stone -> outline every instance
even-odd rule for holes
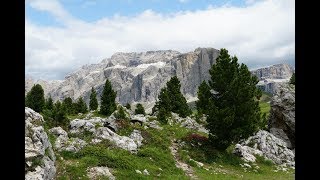
[[[268,125],[271,133],[277,137],[285,141],[288,148],[293,149],[295,148],[295,86],[293,85],[288,84],[284,84],[279,87],[279,89],[276,94],[272,97],[271,104],[271,108],[270,112],[269,123]]]
[[[99,127],[94,134],[95,138],[96,139],[93,139],[92,142],[96,142],[98,140],[94,140],[97,139],[106,139],[112,142],[114,142],[117,147],[127,150],[133,153],[133,152],[137,152],[137,149],[138,147],[134,140],[126,136],[121,136],[117,134],[108,128],[106,127]]]
[[[109,168],[107,167],[92,167],[87,170],[87,173],[88,171],[87,176],[91,179],[101,179],[98,177],[104,176],[109,178],[109,180],[115,180],[115,178],[109,170]]]
[[[137,147],[143,146],[142,145],[143,138],[140,131],[138,130],[132,130],[134,131],[130,134],[129,138],[133,139],[134,141],[137,145]]]
[[[141,174],[143,173],[139,170],[135,170],[136,173]]]
[[[46,179],[51,180],[55,178],[56,171],[55,162],[56,158],[52,149],[52,146],[48,138],[47,134],[44,130],[43,125],[44,121],[42,116],[38,113],[27,107],[25,107],[25,159],[26,163],[25,168],[25,179],[27,180]],[[37,162],[38,166],[33,164]]]
[[[148,122],[147,126],[148,124],[148,127],[160,130],[164,129],[160,126],[160,124],[157,120],[153,120],[153,121]]]
[[[255,162],[255,158],[254,155],[259,155],[271,160],[272,161],[276,164],[283,164],[287,166],[294,166],[295,157],[292,151],[286,147],[286,143],[283,140],[276,137],[272,134],[266,131],[262,130],[259,130],[255,135],[250,137],[246,140],[244,141],[240,144],[236,144],[235,148],[233,152],[235,154],[243,158],[245,161],[250,162]]]
[[[150,175],[147,169],[144,169],[143,174],[146,175]]]

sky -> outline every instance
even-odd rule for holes
[[[240,63],[244,63],[251,67],[261,66],[284,62],[294,62],[295,56],[295,0],[25,0],[25,7],[26,11],[25,18],[25,73],[27,77],[46,80],[62,80],[69,73],[86,64],[98,63],[117,52],[140,52],[152,50],[176,50],[183,53],[193,51],[198,47],[212,47],[217,49],[226,48],[230,54],[238,57]]]

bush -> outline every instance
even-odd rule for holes
[[[144,106],[143,108],[142,104],[139,103],[136,105],[135,114],[141,114],[145,115],[146,114],[145,111]]]

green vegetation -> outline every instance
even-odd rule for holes
[[[209,81],[210,88],[214,91],[208,98],[211,102],[210,103],[209,114],[207,119],[208,125],[207,127],[211,133],[209,139],[214,147],[221,150],[225,150],[233,142],[237,142],[248,137],[258,130],[258,129],[261,124],[261,114],[258,101],[255,99],[259,99],[261,95],[261,91],[256,86],[258,80],[256,76],[252,76],[246,65],[242,64],[239,66],[237,56],[231,57],[226,49],[221,49],[218,57],[216,60],[216,64],[213,65],[209,71],[211,78]]]
[[[131,106],[128,102],[125,106],[128,110],[131,110]]]
[[[136,105],[135,114],[141,114],[145,115],[145,113],[146,115],[145,110],[142,104],[140,103],[139,103]]]
[[[62,107],[63,105],[66,111],[66,114],[74,114],[76,110],[73,105],[72,99],[69,97],[68,97],[64,99],[62,103]]]
[[[209,115],[208,114],[211,101],[212,103],[211,96],[212,96],[211,94],[209,85],[205,82],[207,81],[203,81],[198,88],[197,97],[198,95],[198,101],[196,101],[196,105],[197,113],[201,116],[203,114]]]
[[[92,86],[91,92],[89,106],[90,110],[97,110],[98,106],[97,96],[96,92]]]
[[[290,79],[289,83],[295,85],[295,73],[293,73]]]
[[[42,112],[43,109],[45,105],[44,91],[41,85],[39,84],[35,84],[27,94],[25,100],[25,105],[30,108],[37,112]]]
[[[102,93],[101,96],[100,113],[107,116],[111,115],[116,109],[116,105],[115,101],[116,95],[117,94],[112,88],[111,82],[107,79]]]
[[[82,97],[79,97],[79,98],[76,104],[76,113],[86,113],[88,112],[88,108],[86,103],[85,102]]]

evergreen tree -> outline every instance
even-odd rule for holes
[[[62,103],[58,100],[54,105],[53,111],[53,115],[55,123],[56,128],[58,126],[62,126],[66,125],[67,118],[66,117],[66,111],[64,107],[63,105],[62,107]]]
[[[45,102],[45,109],[49,110],[53,110],[53,105],[54,107],[53,101],[50,95],[49,97]]]
[[[170,111],[174,112],[178,114],[182,117],[185,117],[191,114],[192,114],[192,112],[189,107],[185,98],[181,92],[180,90],[181,86],[179,79],[178,80],[177,76],[173,76],[167,83],[167,89],[170,101]]]
[[[167,124],[168,120],[167,121],[168,116],[169,116],[167,111],[164,107],[160,107],[160,108],[157,115],[157,119],[160,123],[165,124]]]
[[[128,102],[125,106],[127,109],[131,110],[131,106]]]
[[[124,108],[121,106],[120,106],[118,111],[115,115],[116,118],[119,119],[127,120],[128,119],[125,112]]]
[[[89,104],[90,110],[97,110],[98,106],[98,103],[97,96],[96,92],[92,86],[90,98],[90,102]]]
[[[207,81],[203,81],[200,85],[198,89],[197,96],[198,94],[198,101],[196,101],[196,105],[198,113],[198,115],[200,115],[204,114],[208,115],[208,111],[209,111],[208,107],[210,107],[211,99],[211,94],[209,85],[205,82]]]
[[[232,143],[247,138],[258,130],[258,128],[261,123],[261,119],[260,108],[258,103],[261,93],[256,86],[258,80],[256,76],[252,76],[246,65],[242,64],[239,66],[237,57],[230,57],[226,49],[221,49],[218,57],[216,60],[216,64],[212,65],[211,69],[209,70],[211,77],[209,84],[213,92],[211,96],[212,100],[209,110],[209,115],[207,119],[209,132],[209,138],[212,143],[217,149],[224,150]]]
[[[162,108],[164,109],[162,110],[166,116],[167,115],[170,114],[171,110],[171,103],[167,88],[165,87],[163,88],[162,88],[158,97],[159,100],[157,101],[155,107],[154,105],[153,111],[161,110],[159,109]]]
[[[26,98],[25,105],[30,108],[37,112],[42,112],[43,109],[45,105],[44,91],[41,85],[39,84],[35,84],[27,94]]]
[[[135,114],[141,114],[145,115],[146,114],[145,111],[144,106],[143,108],[142,104],[139,103],[136,105]]]
[[[80,97],[79,98],[77,102],[77,112],[80,113],[86,113],[88,110],[87,105],[83,99],[84,98]]]
[[[62,105],[65,109],[66,110],[66,114],[71,115],[69,114],[73,114],[75,113],[75,109],[74,108],[72,99],[69,97],[68,97],[64,99],[62,103]]]
[[[115,104],[116,93],[112,88],[111,82],[107,79],[102,93],[101,96],[100,112],[101,114],[109,116],[110,115],[116,110],[116,102]]]
[[[295,73],[293,73],[290,79],[289,83],[295,85]]]

